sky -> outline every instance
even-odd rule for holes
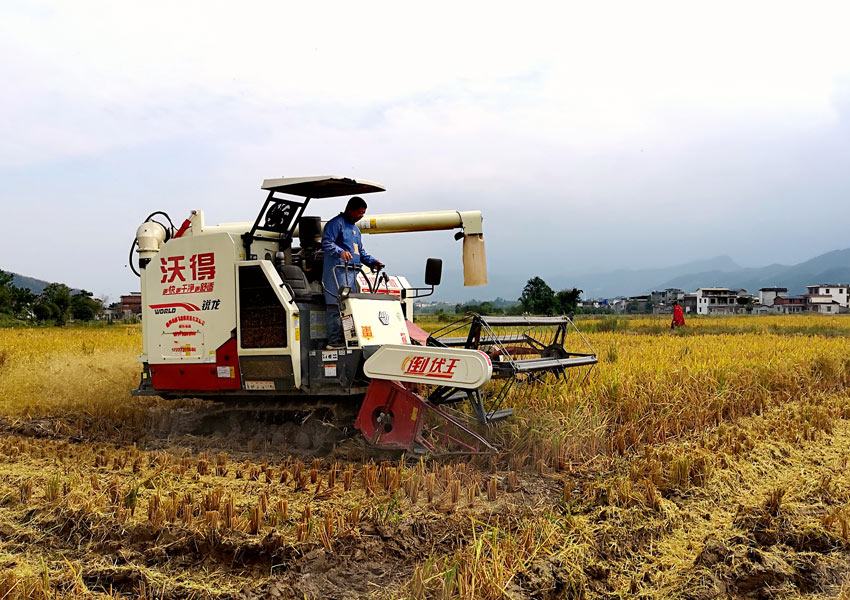
[[[842,2],[526,2],[156,2],[5,2],[0,7],[0,162],[0,269],[83,288],[113,300],[139,286],[127,263],[136,228],[149,213],[161,209],[179,223],[194,209],[203,209],[208,223],[253,220],[266,195],[260,189],[263,178],[335,174],[382,183],[388,191],[366,197],[371,213],[450,209],[483,211],[489,270],[493,278],[517,280],[516,297],[527,279],[539,274],[561,289],[585,273],[668,266],[726,254],[743,266],[790,264],[850,245],[850,39],[846,31],[850,8]],[[366,249],[419,286],[427,256],[443,257],[447,277],[457,277],[462,253],[450,231],[366,237]],[[345,199],[314,200],[308,212],[328,218],[341,211]],[[490,298],[487,288],[470,288],[469,297]]]

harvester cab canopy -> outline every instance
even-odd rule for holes
[[[315,176],[311,177],[265,179],[261,188],[268,191],[291,195],[300,196],[308,199],[319,198],[325,198],[372,193],[385,191],[386,188],[379,184],[362,180],[358,181],[350,178],[335,176]]]
[[[282,249],[289,248],[293,235],[310,200],[316,198],[328,198],[386,191],[384,187],[375,183],[338,176],[327,175],[310,177],[265,179],[261,188],[270,192],[250,231],[242,236],[247,258],[252,258],[251,246],[253,242],[260,240],[277,239],[281,241]],[[294,200],[275,195],[282,194],[300,197],[304,200]]]

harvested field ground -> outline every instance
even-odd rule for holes
[[[179,598],[728,598],[850,598],[850,317],[792,317],[689,318],[687,330],[670,332],[666,319],[592,319],[578,323],[602,361],[585,384],[559,382],[531,390],[519,388],[511,399],[519,414],[494,433],[505,451],[496,458],[462,462],[414,461],[372,454],[358,438],[349,439],[320,460],[286,453],[276,426],[252,423],[236,436],[197,436],[185,422],[216,407],[204,402],[131,399],[128,390],[137,384],[140,335],[136,327],[0,330],[0,599],[110,597]]]

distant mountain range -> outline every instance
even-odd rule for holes
[[[444,283],[435,295],[435,299],[451,301],[472,298],[489,298],[500,296],[511,299],[518,298],[528,278],[539,275],[555,290],[577,287],[583,290],[583,298],[608,298],[646,294],[654,290],[678,288],[690,293],[701,287],[716,287],[743,288],[756,295],[761,287],[787,287],[790,294],[806,294],[806,285],[821,283],[850,283],[850,249],[829,252],[795,265],[774,264],[757,268],[743,268],[726,255],[664,268],[633,270],[622,269],[603,273],[589,273],[574,275],[553,274],[528,272],[521,277],[516,277],[503,272],[489,274],[490,284],[483,288],[463,288],[460,273],[447,270],[444,276]]]
[[[686,291],[693,291],[699,287],[719,286],[733,288],[743,288],[754,295],[762,287],[787,287],[790,294],[803,294],[807,292],[806,286],[821,283],[850,283],[850,249],[829,252],[798,264],[790,266],[775,264],[759,268],[741,268],[725,270],[709,270],[693,273],[683,273],[652,286],[643,288],[643,294],[653,289],[680,288]]]
[[[45,281],[13,273],[12,274],[13,278],[12,285],[21,288],[27,288],[35,294],[40,294],[50,282]]]
[[[26,288],[36,294],[40,294],[50,282],[22,275],[15,273],[11,273],[12,277],[12,285],[21,288]],[[71,287],[72,293],[80,290]]]
[[[629,296],[649,293],[654,289],[663,289],[677,286],[669,283],[692,275],[696,277],[703,273],[711,273],[721,277],[727,273],[738,272],[741,268],[730,257],[724,255],[713,258],[662,268],[635,270],[621,269],[605,273],[583,274],[574,276],[575,283],[567,285],[549,285],[557,290],[563,287],[577,287],[583,290],[582,298],[609,298],[617,296]],[[704,287],[716,284],[700,283],[696,287]],[[677,285],[688,291],[693,291],[689,288]]]
[[[690,293],[701,287],[727,287],[737,289],[743,288],[755,295],[761,287],[787,287],[790,294],[806,294],[806,285],[822,283],[850,283],[850,248],[828,252],[796,265],[774,264],[757,268],[741,268],[730,257],[723,255],[709,259],[663,268],[636,270],[621,269],[605,273],[590,273],[568,276],[557,274],[527,272],[518,276],[511,272],[490,269],[488,286],[475,288],[463,287],[461,271],[446,269],[443,275],[443,283],[429,301],[461,302],[476,298],[480,300],[491,300],[499,296],[511,300],[518,299],[528,278],[539,275],[555,290],[577,287],[583,290],[583,298],[608,298],[646,294],[654,290],[678,288]],[[50,282],[13,273],[13,285],[26,287],[38,295]]]

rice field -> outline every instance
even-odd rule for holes
[[[517,416],[492,432],[503,451],[496,457],[457,462],[371,455],[359,440],[348,441],[326,458],[287,455],[271,427],[238,439],[184,434],[179,425],[206,403],[132,398],[128,391],[138,383],[139,328],[0,329],[0,598],[605,598],[848,597],[850,589],[850,317],[792,316],[689,318],[685,330],[670,331],[667,317],[587,318],[577,323],[601,359],[586,382],[575,378],[511,392]]]

